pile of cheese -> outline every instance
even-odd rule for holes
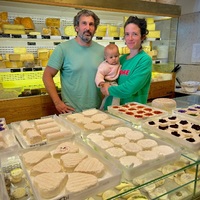
[[[61,34],[59,28],[60,30],[60,18],[46,18],[45,22],[46,28],[45,26],[42,30],[42,35],[47,35],[60,36]]]
[[[72,123],[76,125],[80,128],[86,131],[97,131],[105,129],[109,127],[113,127],[117,126],[123,122],[115,118],[110,115],[99,110],[95,108],[93,108],[91,109],[85,110],[79,113],[75,113],[64,115],[63,114],[64,119],[71,121]]]
[[[8,13],[6,12],[1,12],[0,15],[0,33],[3,33],[2,26],[5,24],[9,24],[8,17]]]
[[[69,128],[62,128],[58,123],[57,124],[53,118],[45,118],[41,119],[34,120],[33,124],[29,121],[25,120],[20,122],[19,125],[19,132],[22,133],[22,137],[27,143],[28,144],[37,144],[42,142],[43,140],[52,141],[56,140],[61,139],[67,136],[71,136],[73,133],[71,129]]]
[[[46,67],[48,62],[49,58],[51,55],[53,51],[52,49],[42,48],[38,48],[37,51],[37,56],[38,56],[37,58],[37,62],[39,66]]]
[[[35,30],[35,26],[33,20],[29,17],[16,17],[13,22],[13,24],[10,24],[8,21],[8,16],[7,12],[2,12],[0,15],[1,22],[0,23],[2,30],[3,33],[6,34],[17,34],[15,35],[22,34],[27,34],[31,31],[33,31]]]
[[[19,68],[24,67],[24,63],[25,61],[31,63],[32,63],[32,67],[34,67],[35,63],[34,62],[34,54],[32,53],[27,52],[27,48],[25,47],[14,47],[13,49],[14,53],[7,53],[5,56],[5,60],[2,62],[4,62],[6,67],[9,68]]]

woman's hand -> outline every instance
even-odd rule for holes
[[[109,96],[109,93],[108,88],[110,87],[110,83],[109,82],[105,82],[100,89],[101,89],[102,94],[106,96]]]
[[[58,112],[62,114],[62,113],[66,113],[74,111],[74,108],[71,107],[66,105],[63,101],[59,101],[59,102],[54,103],[56,108]]]

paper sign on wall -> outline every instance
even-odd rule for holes
[[[200,43],[196,43],[198,44],[193,44],[192,55],[192,57],[191,62],[194,63],[200,63]]]

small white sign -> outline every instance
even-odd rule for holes
[[[191,62],[194,63],[200,63],[200,43],[196,43],[198,44],[193,44],[192,55],[192,57]]]

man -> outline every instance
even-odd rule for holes
[[[97,43],[92,40],[96,30],[100,22],[99,18],[94,12],[87,10],[81,10],[74,18],[74,28],[77,33],[77,37],[68,41],[62,43],[57,46],[54,50],[48,62],[48,64],[44,71],[43,78],[43,82],[59,113],[64,113],[73,111],[76,112],[80,112],[83,110],[91,108],[99,108],[101,103],[101,94],[99,90],[94,83],[95,76],[99,65],[104,59],[104,47]],[[61,100],[56,90],[55,84],[53,78],[58,72],[60,70],[61,92]]]

